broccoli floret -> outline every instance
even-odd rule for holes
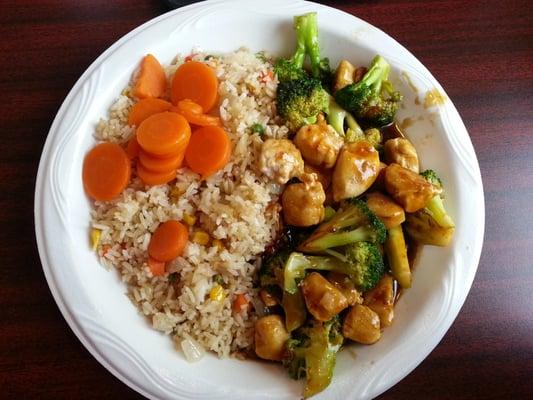
[[[364,242],[383,243],[386,236],[386,228],[379,218],[370,210],[364,201],[357,199],[348,199],[344,204],[335,214],[330,220],[319,225],[317,229],[298,247],[298,250],[307,253],[320,253],[330,248],[342,246],[357,242]]]
[[[274,70],[280,82],[277,91],[277,103],[279,112],[287,121],[291,130],[296,131],[303,125],[316,123],[318,113],[327,111],[329,103],[327,92],[322,88],[322,82],[330,71],[327,59],[321,59],[318,44],[318,31],[316,13],[308,13],[294,18],[294,27],[297,38],[297,47],[294,55],[289,59],[279,59],[276,63]],[[306,55],[310,56],[312,77],[303,69],[303,65]]]
[[[348,85],[336,92],[335,99],[340,106],[353,113],[356,119],[363,122],[368,125],[381,127],[392,122],[402,97],[399,92],[395,91],[392,85],[388,80],[390,69],[390,64],[382,57],[378,55],[374,58],[368,71],[359,82]]]
[[[282,82],[278,85],[277,94],[277,100],[278,112],[286,119],[291,130],[296,131],[304,125],[316,123],[319,112],[327,112],[329,103],[327,92],[322,87],[320,80],[312,77],[304,77],[304,78]]]
[[[382,255],[378,247],[374,244],[367,242],[359,242],[348,246],[344,255],[347,261],[344,261],[347,265],[345,274],[349,276],[358,289],[365,291],[371,289],[377,285],[383,274],[385,269]]]
[[[382,136],[380,130],[375,128],[369,128],[371,129],[366,129],[364,132],[365,140],[367,141],[379,151],[381,147],[382,140]]]
[[[306,378],[306,382],[304,390],[304,398],[308,398],[324,390],[331,382],[336,361],[336,355],[342,346],[344,339],[341,333],[341,325],[338,315],[331,320],[324,323],[314,322],[307,326],[305,326],[292,333],[291,338],[286,342],[287,351],[283,363],[289,374],[294,379]]]
[[[428,213],[436,222],[440,226],[444,228],[452,228],[455,226],[453,221],[446,211],[443,202],[441,194],[437,194],[425,205],[424,211]],[[419,174],[424,178],[442,191],[443,187],[442,182],[434,170],[427,170]]]
[[[447,246],[452,239],[455,229],[455,225],[452,219],[446,212],[441,194],[436,194],[426,205],[424,208],[414,213],[409,213],[406,215],[405,230],[411,238],[418,243],[439,246]],[[443,187],[442,182],[434,170],[427,170],[421,173],[424,178],[442,191]]]
[[[261,268],[258,273],[260,286],[264,287],[276,285],[283,288],[283,273],[286,262],[292,252],[288,249],[282,249],[273,254],[266,257],[262,260]]]
[[[377,245],[367,242],[357,242],[344,247],[341,252],[329,251],[330,255],[324,256],[317,256],[307,255],[297,252],[293,252],[286,261],[284,269],[284,290],[289,293],[296,293],[298,282],[304,278],[307,270],[323,270],[336,272],[344,274],[350,277],[355,286],[364,291],[368,290],[375,286],[384,272],[384,264],[382,256]]]

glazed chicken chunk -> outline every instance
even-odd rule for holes
[[[345,337],[357,342],[364,344],[372,344],[378,341],[381,336],[380,323],[380,319],[377,313],[366,306],[357,304],[351,308],[344,321],[342,332]]]
[[[260,358],[269,360],[278,361],[282,359],[285,349],[285,343],[289,337],[289,334],[286,329],[283,319],[278,315],[269,315],[258,319],[255,323],[255,336],[254,340],[255,344],[255,352]]]
[[[365,141],[360,141],[345,145],[340,153],[333,173],[332,182],[333,196],[335,201],[339,201],[347,198],[359,196],[367,190],[377,178],[380,170],[380,164],[379,155],[376,149],[369,143]]]
[[[386,141],[383,148],[385,161],[388,164],[395,163],[418,174],[419,172],[419,162],[416,150],[409,140],[402,138],[394,138]]]
[[[336,287],[320,274],[316,272],[311,272],[304,280],[301,285],[302,291],[307,308],[314,318],[320,321],[327,321],[344,309],[348,306],[348,301],[344,295]]]
[[[259,168],[262,173],[279,184],[286,184],[291,178],[301,176],[304,170],[304,163],[300,152],[290,140],[284,139],[268,139],[262,144],[261,153],[259,159]]]
[[[304,159],[310,164],[316,166],[322,166],[326,168],[332,168],[335,164],[338,154],[344,143],[344,139],[336,132],[334,128],[327,124],[323,116],[319,115],[317,124],[302,126],[294,138],[294,143],[301,152]]]
[[[396,202],[404,208],[406,212],[413,213],[423,208],[434,196],[441,191],[421,176],[397,164],[393,163],[385,169],[384,178],[385,187],[387,191]]]
[[[323,220],[325,213],[324,203],[326,198],[322,185],[318,180],[316,174],[305,174],[300,177],[301,183],[292,184],[287,186],[284,191],[281,198],[284,220],[286,224],[303,227],[315,225],[319,223]]]

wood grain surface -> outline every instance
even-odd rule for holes
[[[424,362],[400,383],[382,395],[379,399],[518,399],[533,398],[533,161],[533,4],[530,0],[400,1],[377,1],[325,2],[362,18],[393,36],[425,64],[440,82],[456,105],[469,131],[481,166],[486,198],[486,226],[484,247],[476,279],[461,313],[443,340]],[[75,81],[98,55],[133,28],[167,11],[159,0],[0,0],[0,92],[3,98],[0,117],[0,398],[95,399],[131,399],[141,397],[114,377],[87,352],[65,323],[50,293],[42,272],[34,237],[33,200],[36,173],[41,151],[54,116]]]

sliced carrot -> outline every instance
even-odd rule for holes
[[[221,126],[221,122],[220,118],[203,113],[202,107],[198,104],[189,99],[185,99],[178,102],[177,106],[171,108],[170,111],[174,111],[180,114],[191,124],[199,126]]]
[[[234,312],[239,313],[243,311],[244,309],[248,309],[249,305],[249,302],[245,295],[241,293],[236,295],[234,300],[233,303],[233,310]]]
[[[178,114],[170,112],[162,112],[151,116],[144,120],[137,129],[137,140],[141,148],[152,155],[164,157],[174,154],[185,149],[188,145],[191,134],[190,126],[184,117]]]
[[[133,160],[134,159],[138,157],[140,149],[140,147],[136,137],[136,135],[134,135],[128,142],[127,146],[125,151],[129,159]]]
[[[214,126],[205,126],[195,131],[192,135],[185,154],[185,159],[189,168],[193,171],[202,175],[203,178],[207,178],[225,166],[231,158],[231,142],[227,133],[222,128]]]
[[[166,273],[165,262],[163,261],[159,261],[149,256],[148,261],[148,265],[151,271],[154,276],[162,276]]]
[[[216,102],[218,94],[218,80],[214,70],[206,64],[195,61],[191,61],[183,64],[177,69],[172,80],[171,87],[171,95],[172,103],[177,105],[180,100],[186,99],[190,99],[201,106],[205,112],[209,112]]]
[[[122,147],[115,143],[102,143],[95,146],[85,157],[83,165],[82,177],[85,190],[90,197],[96,200],[106,201],[111,200],[119,195],[126,187],[130,179],[131,169],[130,160]]]
[[[156,260],[165,262],[170,261],[183,254],[183,252],[188,240],[188,228],[181,223],[175,220],[169,220],[158,226],[151,238],[148,248],[149,255]]]
[[[165,94],[167,82],[165,71],[157,59],[153,55],[149,54],[143,58],[140,68],[140,71],[133,89],[133,94],[137,97],[141,99],[149,97],[160,97]]]
[[[169,182],[176,178],[177,173],[176,169],[171,170],[163,172],[156,172],[146,169],[141,163],[137,163],[137,173],[140,179],[147,185],[153,186],[158,185],[164,184]]]
[[[184,152],[181,152],[174,156],[164,158],[160,158],[154,157],[141,150],[139,156],[139,163],[147,170],[159,173],[163,173],[175,170],[180,167],[183,161],[184,157]]]
[[[132,108],[128,117],[128,124],[133,126],[137,126],[143,121],[150,116],[154,114],[162,112],[167,111],[172,107],[171,103],[161,99],[149,97],[139,100]]]

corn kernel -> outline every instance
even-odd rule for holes
[[[197,218],[194,216],[190,215],[186,213],[184,213],[183,218],[183,220],[187,225],[192,226],[196,223]]]
[[[91,244],[92,250],[96,250],[100,241],[102,231],[98,229],[92,229],[90,233]]]
[[[221,251],[225,249],[225,247],[222,241],[218,239],[214,239],[212,243],[212,245],[218,249],[218,251]]]
[[[211,300],[214,301],[221,302],[226,296],[226,295],[222,286],[218,284],[215,284],[211,290],[209,295]]]
[[[205,246],[209,243],[210,237],[208,233],[207,232],[198,230],[194,232],[192,238],[192,242]]]
[[[169,195],[170,199],[175,202],[180,198],[183,193],[178,187],[175,186],[171,188]]]

